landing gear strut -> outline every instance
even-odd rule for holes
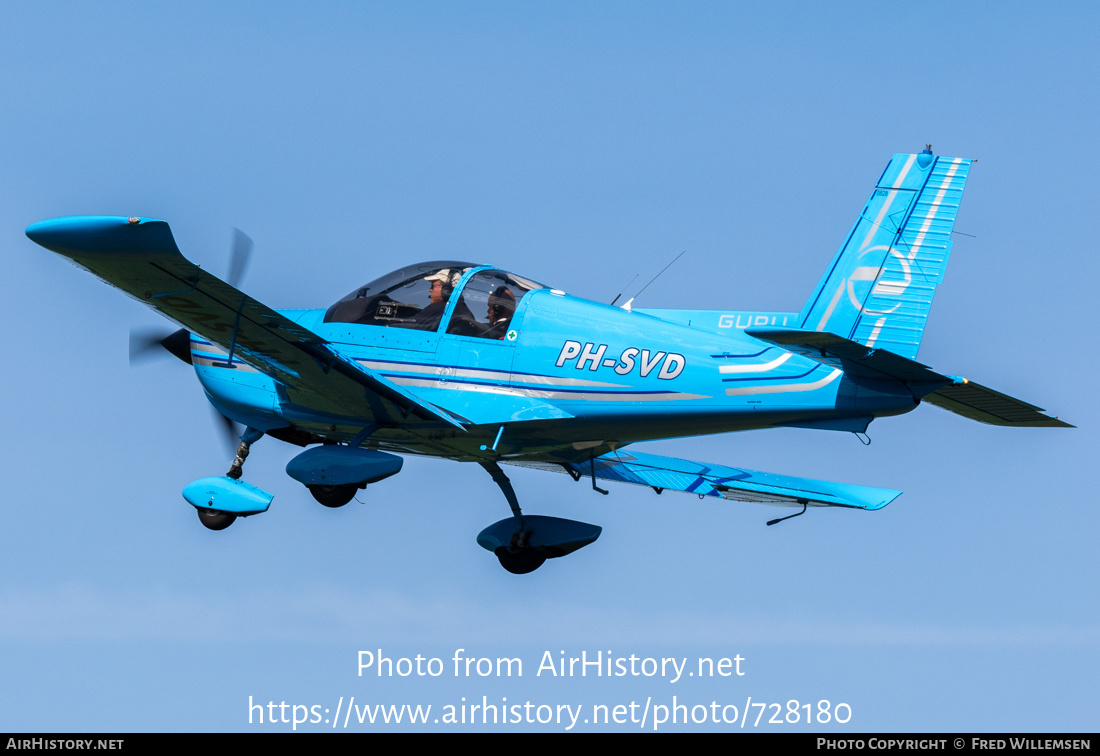
[[[503,568],[513,574],[527,574],[539,568],[546,561],[546,555],[535,550],[529,542],[533,532],[526,528],[525,519],[518,504],[518,500],[509,479],[495,462],[482,462],[480,463],[502,490],[514,515],[514,531],[506,546],[502,544],[493,550]]]
[[[243,465],[249,454],[251,444],[258,440],[263,436],[263,432],[250,428],[248,428],[242,436],[241,441],[237,449],[235,458],[226,476],[235,480],[239,480],[242,477]]]

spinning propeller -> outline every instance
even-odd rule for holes
[[[164,356],[160,348],[188,364],[192,364],[189,344],[190,338],[189,332],[182,328],[171,332],[161,328],[131,328],[129,336],[129,360],[131,367],[145,363],[153,359]],[[253,247],[253,240],[239,229],[234,227],[227,281],[233,287],[237,289],[247,267]],[[241,431],[237,424],[214,409],[218,425],[231,448],[236,448]]]

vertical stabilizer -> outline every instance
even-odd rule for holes
[[[871,197],[820,283],[800,314],[801,329],[825,331],[877,348],[882,348],[911,359],[916,356],[936,287],[942,280],[951,248],[951,234],[971,162],[967,159],[934,156],[929,148],[918,154],[895,154],[877,183]]]

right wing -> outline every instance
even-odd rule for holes
[[[78,216],[41,221],[26,229],[27,236],[40,245],[62,255],[194,333],[199,334],[280,383],[293,403],[337,417],[369,418],[382,425],[404,424],[411,413],[418,420],[462,428],[461,418],[420,399],[401,386],[347,358],[320,337],[188,261],[179,251],[167,223],[163,221],[120,217]]]
[[[784,506],[832,506],[876,510],[884,507],[900,495],[900,491],[765,473],[637,452],[616,451],[582,462],[506,462],[520,466],[568,472],[576,479],[593,475],[599,479],[647,486],[660,492],[666,489],[745,502]]]

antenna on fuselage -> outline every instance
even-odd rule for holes
[[[631,311],[634,300],[639,296],[686,252],[686,250],[684,250],[671,261],[657,274],[633,297],[624,304],[621,308],[627,311]]]
[[[638,274],[636,274],[627,285],[623,287],[622,291],[614,298],[610,304],[613,307],[617,301],[622,295],[625,291],[625,289],[629,287],[638,276]]]

